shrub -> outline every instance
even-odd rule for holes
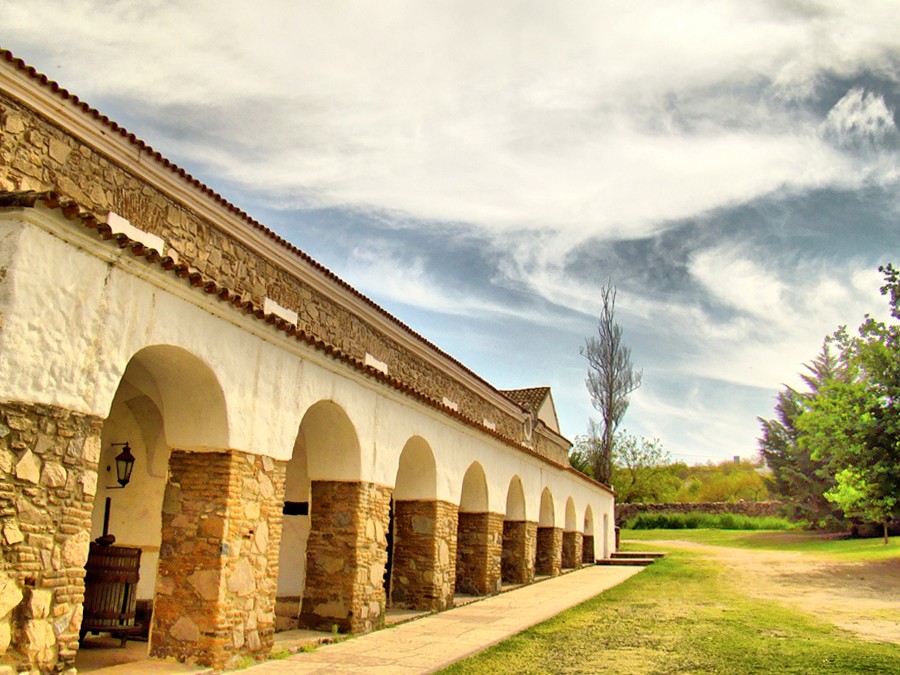
[[[771,517],[752,517],[730,513],[720,514],[710,514],[695,512],[688,513],[648,513],[639,515],[626,524],[627,529],[702,529],[755,530],[782,530],[791,529],[796,526],[785,518]]]

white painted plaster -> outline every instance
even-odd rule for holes
[[[565,501],[572,497],[580,514],[589,505],[595,517],[613,516],[612,495],[567,472],[525,454],[403,394],[381,384],[252,319],[181,281],[92,238],[67,244],[75,225],[49,213],[0,213],[0,266],[8,272],[0,282],[0,398],[46,403],[106,418],[127,367],[129,381],[147,400],[131,400],[136,418],[144,417],[149,400],[160,412],[169,446],[195,450],[231,448],[289,460],[306,414],[323,401],[342,410],[336,436],[320,415],[305,431],[318,440],[310,458],[310,475],[322,479],[365,480],[392,487],[398,479],[401,452],[411,438],[418,437],[430,448],[435,464],[434,498],[460,503],[465,473],[476,460],[484,471],[488,510],[505,514],[511,479],[520,476],[527,520],[538,521],[542,491],[548,488],[554,500],[553,523],[565,527]],[[147,463],[155,477],[164,475],[163,454],[153,449]],[[152,446],[154,420],[150,419],[135,432]],[[612,527],[601,534],[611,550]]]
[[[268,297],[264,297],[263,310],[266,315],[273,314],[294,325],[298,323],[298,316],[297,312],[284,307],[275,301]]]
[[[385,374],[388,374],[388,365],[384,362],[377,359],[369,353],[367,351],[364,358],[364,364],[377,370]]]
[[[144,231],[134,226],[126,219],[113,212],[108,212],[106,222],[110,227],[113,234],[124,234],[132,240],[137,241],[144,245],[146,248],[155,250],[160,254],[165,254],[165,244],[162,238],[158,236]]]

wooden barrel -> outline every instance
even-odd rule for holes
[[[103,546],[92,542],[86,567],[84,611],[80,634],[82,639],[89,632],[107,632],[121,637],[124,646],[129,632],[135,630],[136,596],[139,573],[141,550],[137,548],[118,546]]]

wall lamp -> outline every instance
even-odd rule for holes
[[[123,488],[129,483],[135,460],[135,458],[132,453],[128,442],[122,443],[111,443],[110,445],[114,447],[119,446],[123,447],[122,452],[115,457],[116,470],[118,487],[114,486],[109,487],[106,489],[119,489]]]

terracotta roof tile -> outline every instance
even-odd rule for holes
[[[183,169],[163,156],[142,140],[68,91],[57,83],[27,64],[8,50],[0,48],[0,59],[7,61],[64,100],[69,101],[86,114],[92,117],[137,147],[140,151],[145,152],[154,160],[211,198],[223,208],[239,217],[249,225],[291,252],[313,267],[327,278],[355,296],[388,319],[409,335],[429,348],[493,391],[499,391],[495,386],[423,336],[346,282],[329,269],[233,204]]]
[[[492,437],[506,445],[558,468],[562,468],[614,495],[613,490],[568,466],[560,465],[529,448],[472,419],[399,380],[363,363],[329,344],[316,339],[274,314],[267,314],[251,301],[245,301],[239,294],[204,277],[199,271],[174,261],[171,257],[163,256],[154,249],[147,249],[142,243],[129,239],[125,234],[113,234],[108,224],[73,201],[55,192],[20,191],[16,192],[0,191],[0,208],[34,208],[40,204],[49,209],[58,210],[69,220],[77,220],[85,229],[94,230],[101,239],[110,240],[121,249],[127,249],[136,257],[143,257],[147,263],[159,265],[164,271],[172,273],[208,294],[217,296],[219,300],[230,303],[236,308],[296,339],[366,375],[456,419]]]
[[[538,387],[509,390],[501,390],[501,393],[531,414],[536,414],[547,397],[550,393],[550,387]]]

